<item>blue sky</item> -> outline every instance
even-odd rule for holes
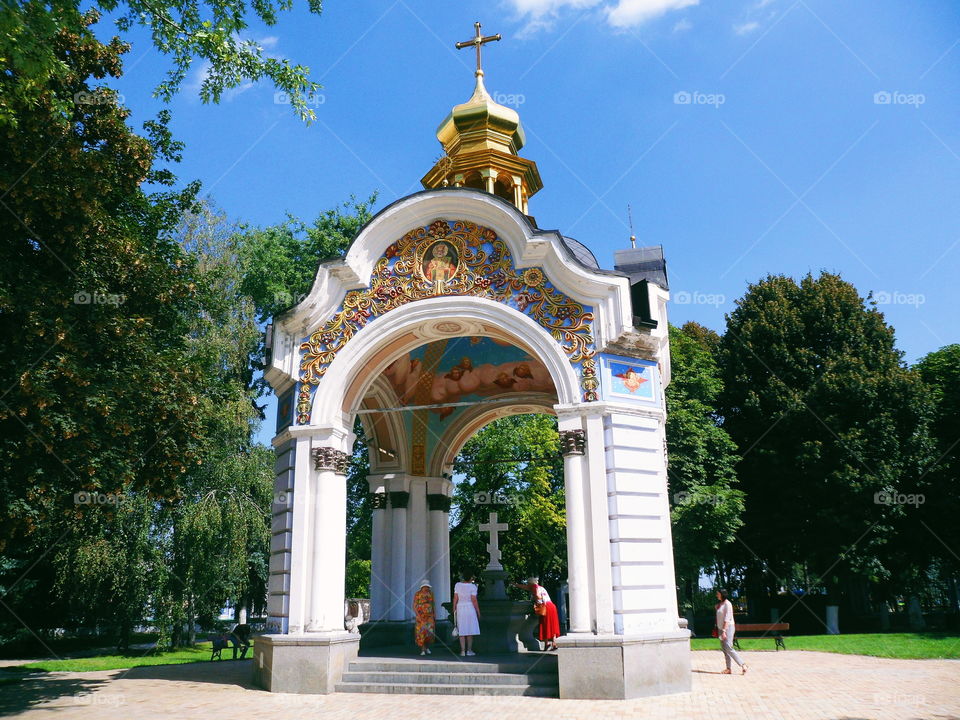
[[[324,88],[315,100],[318,122],[305,127],[265,83],[233,91],[216,107],[197,100],[198,67],[173,105],[173,132],[188,145],[178,173],[183,181],[197,178],[231,217],[260,225],[281,221],[287,212],[309,219],[349,196],[380,190],[379,207],[420,188],[419,179],[441,154],[434,130],[452,106],[472,94],[472,50],[454,51],[454,42],[472,37],[474,20],[505,39],[484,49],[487,90],[519,111],[529,140],[521,154],[537,161],[545,186],[529,206],[542,228],[556,228],[588,245],[605,267],[612,267],[613,250],[628,246],[627,204],[640,244],[663,244],[675,300],[670,310],[673,323],[695,320],[718,330],[748,283],[771,273],[839,272],[862,292],[877,292],[909,362],[958,338],[956,278],[960,260],[960,72],[960,10],[954,1],[830,0],[520,0],[443,2],[327,0],[322,16],[310,15],[302,1],[274,27],[251,27],[248,34],[273,53],[309,66]],[[161,106],[150,94],[169,64],[137,33],[120,89],[137,125]]]

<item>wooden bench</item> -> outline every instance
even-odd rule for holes
[[[241,650],[240,660],[244,659],[250,647],[250,642],[238,644],[233,638],[233,636],[227,636],[214,636],[212,643],[212,648],[211,661],[215,660],[223,660],[222,655],[223,650],[232,648],[233,654],[233,659],[236,660],[238,650]]]
[[[772,636],[776,643],[775,647],[777,651],[782,648],[786,650],[782,634],[783,631],[788,631],[790,627],[789,623],[756,623],[752,624],[735,624],[734,648],[740,650],[738,638],[742,632],[755,633],[763,633],[763,636],[768,636],[771,632],[776,633]]]

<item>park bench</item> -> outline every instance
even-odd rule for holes
[[[738,650],[740,650],[738,639],[742,632],[753,633],[761,633],[765,637],[772,633],[776,643],[775,647],[777,651],[782,648],[786,650],[782,634],[783,631],[788,631],[790,627],[789,623],[754,623],[750,624],[736,624],[735,628],[734,647]]]
[[[237,650],[242,649],[240,659],[245,659],[246,654],[250,646],[249,642],[245,644],[238,644],[228,635],[222,635],[213,637],[212,644],[212,648],[211,661],[216,660],[222,660],[222,651],[229,648],[232,644],[233,655],[233,659],[237,660]]]

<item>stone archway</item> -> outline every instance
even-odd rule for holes
[[[273,357],[267,375],[279,395],[277,490],[293,500],[275,510],[269,609],[273,633],[257,642],[258,682],[273,690],[329,693],[357,648],[357,638],[343,631],[345,472],[355,415],[369,415],[378,450],[371,469],[378,587],[373,590],[374,617],[392,622],[405,619],[407,587],[427,574],[441,593],[449,590],[447,519],[451,484],[442,469],[450,454],[487,417],[525,405],[556,413],[564,451],[571,634],[560,641],[560,692],[570,697],[620,697],[684,689],[689,684],[687,632],[678,626],[670,537],[663,430],[663,389],[669,370],[663,289],[644,285],[647,308],[655,308],[661,321],[635,327],[629,279],[585,264],[560,234],[537,230],[517,208],[495,196],[459,187],[411,195],[384,210],[362,230],[344,259],[321,265],[309,298],[275,321]],[[551,383],[524,396],[453,392],[454,402],[442,392],[443,374],[418,375],[413,385],[396,385],[394,363],[428,360],[421,350],[459,338],[490,338],[539,363]],[[438,404],[452,419],[430,440],[424,433]],[[401,405],[425,414],[426,422],[384,417]],[[535,373],[529,368],[500,378],[509,389]]]

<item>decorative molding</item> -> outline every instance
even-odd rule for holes
[[[443,494],[427,494],[426,497],[429,511],[439,511],[449,513],[451,505],[451,497]]]
[[[376,492],[374,493],[369,493],[369,497],[371,502],[371,506],[373,510],[382,510],[387,508],[388,504],[388,495],[384,492]]]
[[[345,452],[329,447],[322,447],[312,449],[312,455],[314,462],[314,469],[317,471],[331,471],[341,475],[346,475],[349,456]]]
[[[559,291],[540,267],[517,268],[506,244],[493,230],[468,221],[435,220],[427,226],[414,228],[388,247],[373,267],[368,287],[349,291],[332,317],[300,344],[300,383],[296,412],[298,424],[309,424],[313,391],[338,353],[352,337],[374,319],[408,303],[439,296],[466,296],[481,297],[503,303],[533,319],[556,340],[578,372],[585,402],[597,401],[598,383],[592,309]]]
[[[575,429],[573,430],[563,430],[559,432],[561,447],[561,452],[564,456],[579,455],[583,455],[585,448],[585,432],[581,429]]]
[[[390,504],[393,509],[406,509],[409,503],[410,493],[401,491],[394,491],[387,493],[389,494]]]

